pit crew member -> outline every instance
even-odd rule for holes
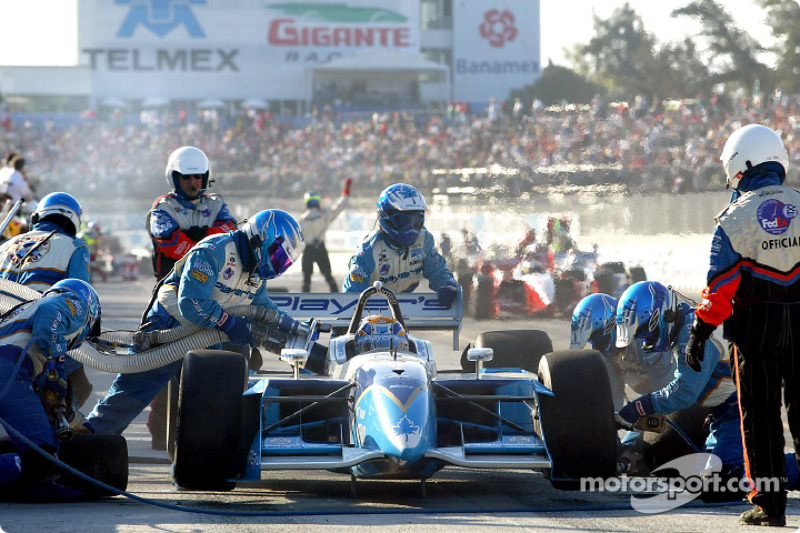
[[[0,320],[0,417],[2,421],[48,453],[55,454],[60,447],[55,432],[63,418],[80,431],[89,431],[81,416],[68,405],[65,360],[67,351],[77,347],[89,336],[99,335],[101,315],[99,298],[93,288],[83,280],[65,279],[55,283],[43,293],[41,299],[32,300],[15,307]],[[82,493],[55,483],[59,475],[58,468],[13,432],[8,432],[16,452],[0,455],[0,499],[35,501],[73,499],[80,497]]]
[[[302,253],[304,243],[299,224],[292,216],[282,210],[263,210],[247,220],[239,230],[211,236],[194,247],[175,266],[172,272],[162,281],[151,303],[145,312],[141,329],[146,330],[163,330],[186,324],[193,324],[206,328],[216,328],[225,333],[232,343],[251,346],[255,344],[246,318],[229,314],[224,308],[245,304],[277,309],[267,293],[267,281],[282,275]],[[178,371],[183,363],[179,360],[162,367],[141,373],[119,374],[112,384],[106,397],[100,400],[88,417],[97,432],[121,433]],[[287,315],[279,313],[276,326],[295,335],[301,331],[302,325]]]
[[[458,285],[441,254],[436,249],[433,237],[424,226],[427,205],[423,196],[414,186],[397,182],[383,190],[378,199],[378,227],[365,237],[350,260],[349,273],[342,286],[344,292],[361,292],[378,280],[394,292],[413,292],[422,279],[426,278],[431,289],[437,292],[439,303],[449,308],[457,296]]]

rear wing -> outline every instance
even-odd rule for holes
[[[274,292],[269,295],[280,311],[287,313],[294,319],[301,320],[312,318],[335,327],[348,327],[360,296],[356,293],[294,293]],[[459,350],[459,336],[463,312],[462,294],[459,289],[457,297],[449,309],[439,304],[437,294],[430,292],[396,293],[405,323],[412,335],[418,330],[450,330],[453,334],[453,350]],[[366,301],[365,311],[374,314],[390,314],[389,304],[385,297],[377,296]]]

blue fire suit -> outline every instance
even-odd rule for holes
[[[705,450],[718,456],[725,468],[743,465],[743,451],[740,430],[740,421],[736,391],[732,378],[726,351],[718,341],[712,340],[706,343],[704,359],[700,373],[689,368],[685,360],[685,351],[694,317],[694,311],[687,303],[680,303],[678,309],[680,328],[677,337],[671,344],[672,353],[677,363],[673,380],[661,389],[641,396],[631,402],[641,416],[653,414],[670,414],[686,408],[696,403],[711,409],[713,417],[705,444]],[[629,443],[636,436],[634,431],[634,435],[623,438],[623,444]]]
[[[67,351],[80,345],[89,333],[89,318],[87,305],[71,293],[52,293],[41,299],[28,302],[19,306],[0,321],[0,403],[0,417],[5,425],[13,428],[35,444],[51,452],[57,451],[58,445],[53,426],[33,385],[41,386],[44,379],[46,365],[51,364],[60,377],[65,378],[64,360]],[[0,455],[0,488],[11,485],[20,480],[22,463],[18,458],[27,452],[34,453],[26,443],[9,431],[12,442],[18,453]]]
[[[451,271],[447,268],[445,260],[435,247],[433,236],[424,227],[414,243],[407,247],[394,244],[378,229],[367,235],[350,259],[349,272],[342,285],[342,292],[359,293],[371,286],[374,281],[380,280],[384,286],[395,292],[410,292],[415,290],[422,278],[428,279],[430,289],[437,292],[444,286],[452,286],[454,291],[459,287]]]
[[[196,245],[178,262],[159,288],[157,296],[146,311],[143,322],[145,330],[165,330],[184,324],[193,324],[207,328],[216,328],[225,314],[223,308],[244,304],[248,304],[275,309],[275,305],[268,295],[265,281],[257,274],[251,274],[256,262],[245,236],[240,230],[228,233],[209,236]],[[118,375],[105,398],[101,399],[87,418],[99,433],[122,433],[139,413],[143,411],[181,367],[182,361],[178,360],[163,367],[144,372]]]

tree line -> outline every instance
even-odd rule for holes
[[[535,84],[514,92],[511,96],[529,104],[538,99],[546,106],[563,102],[588,103],[597,96],[609,101],[618,99],[627,100],[633,95],[644,95],[654,100],[695,98],[699,96],[743,94],[800,94],[800,4],[795,0],[753,0],[765,12],[765,20],[775,40],[773,47],[766,48],[735,22],[722,3],[714,0],[694,0],[683,7],[673,10],[670,16],[698,22],[701,30],[699,35],[688,37],[681,42],[660,43],[645,27],[641,18],[629,3],[615,10],[607,20],[594,16],[594,34],[588,43],[577,45],[567,53],[572,68],[548,64]],[[767,64],[765,58],[775,59]]]

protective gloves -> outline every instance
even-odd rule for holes
[[[343,191],[343,195],[348,196],[350,195],[351,186],[352,184],[352,179],[348,177],[345,181]]]
[[[190,228],[183,230],[183,233],[190,239],[195,242],[198,242],[207,236],[208,227],[191,226]]]
[[[705,343],[716,327],[703,321],[695,316],[695,320],[691,328],[690,335],[685,353],[685,359],[688,366],[693,370],[697,372],[701,371],[701,364],[704,359]]]
[[[227,319],[217,328],[226,333],[232,343],[240,345],[248,345],[252,347],[256,345],[253,337],[245,320],[232,315],[227,315],[226,313]]]
[[[650,415],[656,413],[652,403],[651,394],[648,393],[641,396],[623,406],[617,415],[623,420],[632,426],[635,424],[640,417]]]
[[[455,299],[457,295],[457,288],[451,285],[442,285],[437,292],[438,301],[440,305],[450,308]]]

